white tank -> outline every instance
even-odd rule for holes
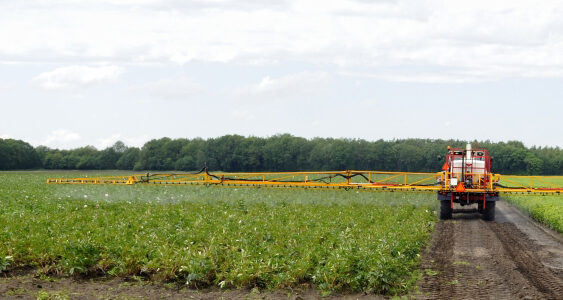
[[[485,161],[481,160],[473,159],[469,159],[471,160],[465,160],[465,173],[480,174],[485,174]],[[463,171],[463,166],[462,162],[464,162],[460,159],[458,159],[453,161],[452,168],[452,173],[457,173],[461,174]]]

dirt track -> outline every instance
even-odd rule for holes
[[[473,210],[454,209],[454,219],[437,223],[431,244],[423,259],[424,278],[419,285],[422,299],[563,299],[563,238],[558,234],[539,225],[507,203],[499,201],[496,207],[496,222],[486,222],[480,219],[480,214]]]

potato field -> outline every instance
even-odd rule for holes
[[[428,243],[437,218],[435,211],[437,204],[435,193],[383,193],[337,190],[320,190],[273,188],[233,188],[193,186],[46,185],[46,177],[62,177],[95,176],[94,172],[39,172],[0,172],[0,271],[7,272],[23,268],[31,268],[39,275],[87,278],[133,277],[158,282],[174,282],[197,289],[211,287],[223,289],[256,288],[268,290],[308,285],[326,294],[339,291],[363,291],[384,294],[397,294],[409,291],[422,276],[419,268],[421,249]]]

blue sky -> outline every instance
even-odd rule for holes
[[[563,4],[559,1],[473,1],[466,3],[455,1],[189,1],[163,0],[45,1],[0,1],[0,138],[14,138],[55,148],[71,148],[88,145],[104,148],[119,140],[138,147],[152,138],[168,137],[205,138],[231,134],[262,136],[285,133],[306,137],[339,137],[368,139],[423,138],[506,141],[519,139],[529,146],[563,146],[561,115],[563,107]]]

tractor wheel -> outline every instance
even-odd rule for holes
[[[495,217],[495,206],[496,202],[494,201],[486,201],[485,207],[483,215],[483,219],[487,221],[493,221]]]
[[[481,214],[485,213],[484,212],[483,208],[483,204],[481,200],[479,203],[478,201],[478,212]]]
[[[443,220],[451,219],[452,217],[452,210],[450,201],[440,201],[440,219]]]

